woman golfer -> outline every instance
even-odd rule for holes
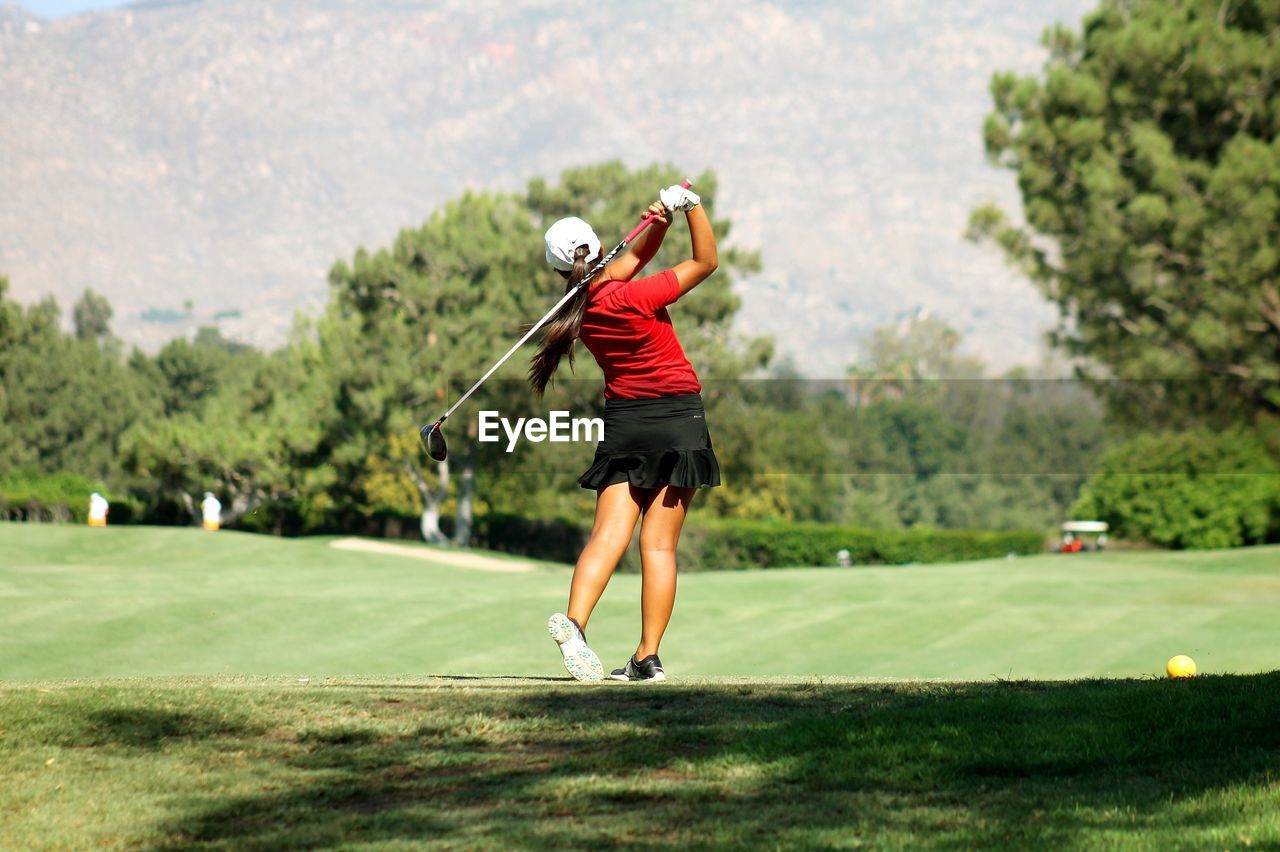
[[[580,339],[596,359],[605,376],[605,428],[592,465],[579,479],[580,486],[597,491],[594,527],[574,570],[567,611],[550,617],[547,629],[560,647],[566,669],[577,680],[600,680],[604,674],[599,657],[587,646],[584,628],[641,519],[640,550],[642,563],[641,638],[633,656],[611,675],[617,680],[656,681],[666,679],[657,651],[673,609],[676,587],[676,548],[694,490],[720,484],[719,470],[706,424],[700,383],[675,334],[667,308],[715,272],[718,260],[713,229],[697,195],[682,186],[671,186],[649,209],[655,221],[625,255],[611,263],[549,323],[528,374],[535,393],[541,395],[566,353],[572,363],[575,341]],[[586,222],[572,217],[557,221],[546,232],[546,260],[567,280],[566,291],[576,286],[601,256],[601,242]],[[685,211],[691,235],[692,258],[651,277],[635,278],[658,251],[675,211]]]

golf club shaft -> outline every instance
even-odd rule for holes
[[[437,426],[446,420],[495,372],[547,322],[561,310],[588,283],[655,220],[655,215],[646,213],[636,227],[598,263],[591,269],[577,286],[570,290],[540,319],[449,408],[445,414],[436,421]],[[692,184],[686,179],[681,185],[688,189]]]

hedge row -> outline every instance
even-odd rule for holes
[[[690,570],[714,569],[727,570],[797,566],[833,566],[838,564],[838,551],[847,550],[853,565],[937,563],[1040,553],[1045,549],[1045,536],[1036,530],[1000,532],[994,531],[915,529],[874,529],[814,523],[780,523],[722,520],[693,524],[682,538],[682,566]]]
[[[87,518],[88,498],[94,489],[91,483],[83,477],[68,473],[62,473],[46,476],[13,476],[0,480],[0,517],[8,520],[42,522],[67,521],[83,521]]]
[[[561,519],[531,519],[516,515],[493,513],[475,518],[472,533],[472,546],[530,557],[565,563],[575,563],[591,529],[572,521]]]
[[[733,570],[795,566],[835,566],[839,550],[847,550],[853,565],[933,563],[1042,553],[1046,538],[1040,531],[1028,530],[1006,532],[928,529],[882,530],[813,523],[778,523],[732,520],[691,521],[682,535],[679,554],[681,571]],[[531,520],[511,515],[490,515],[478,520],[475,546],[566,563],[575,561],[590,529],[568,520]],[[639,570],[639,559],[635,541],[622,563],[623,570]]]
[[[87,520],[89,496],[94,490],[104,490],[82,476],[70,473],[34,476],[18,474],[0,479],[0,520],[39,522],[83,522]],[[111,503],[108,517],[109,523],[127,523],[132,521],[137,513],[137,507],[132,500],[117,500],[106,494]]]

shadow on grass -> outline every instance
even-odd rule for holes
[[[278,848],[386,841],[465,845],[582,846],[613,842],[691,846],[826,845],[858,840],[879,845],[926,842],[1017,846],[1089,842],[1119,832],[1143,832],[1147,843],[1195,843],[1222,831],[1231,843],[1280,799],[1280,673],[1264,675],[1208,677],[1189,682],[1135,681],[982,684],[627,686],[569,691],[533,686],[502,691],[353,686],[349,696],[362,719],[306,729],[261,754],[263,775],[282,780],[250,795],[191,798],[165,831],[168,845],[212,844],[248,848]]]
[[[114,746],[143,749],[155,749],[178,742],[207,740],[218,737],[240,737],[257,733],[258,729],[239,720],[220,715],[144,707],[116,707],[86,712],[81,718],[83,723],[72,730],[61,731],[50,741],[64,747],[79,748]]]

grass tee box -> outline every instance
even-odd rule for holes
[[[283,849],[373,845],[379,848],[597,848],[616,843],[693,848],[1213,848],[1273,848],[1280,840],[1280,726],[1276,713],[1280,674],[1189,680],[957,683],[874,683],[791,681],[579,686],[533,679],[372,679],[338,681],[171,679],[0,687],[0,847],[17,849],[136,848]]]

